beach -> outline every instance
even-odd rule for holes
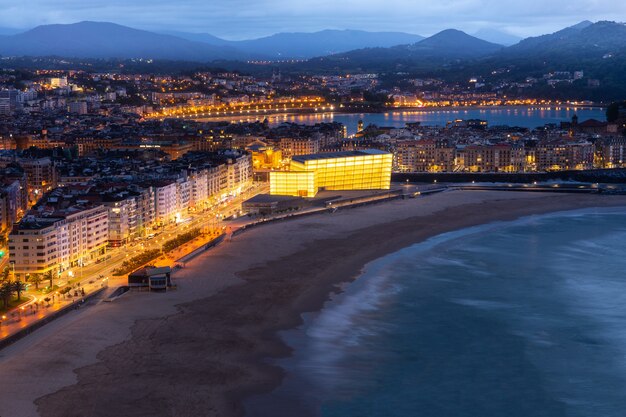
[[[298,326],[302,312],[319,310],[340,283],[355,279],[367,263],[438,234],[491,222],[513,220],[523,216],[592,207],[626,206],[626,196],[579,195],[486,191],[451,191],[422,198],[400,200],[305,217],[252,228],[190,262],[173,277],[179,289],[162,294],[130,293],[111,303],[100,303],[64,317],[0,352],[0,417],[59,416],[240,416],[243,412],[241,399],[253,393],[269,392],[281,383],[283,370],[265,363],[263,359],[288,355],[291,351],[276,335],[277,331]]]

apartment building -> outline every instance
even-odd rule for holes
[[[320,138],[298,138],[284,137],[279,140],[279,147],[285,157],[290,158],[294,156],[316,154],[320,152],[321,144]]]
[[[398,172],[440,172],[451,171],[454,169],[455,155],[455,148],[433,140],[426,139],[424,140],[415,140],[399,142],[396,145],[394,155],[394,170]]]
[[[595,146],[595,150],[594,165],[599,168],[622,168],[626,166],[626,137],[606,137],[596,141]]]
[[[578,142],[573,142],[565,140],[555,140],[553,141],[544,141],[537,146],[535,151],[536,157],[537,171],[544,171],[578,170],[589,169],[593,167],[594,155],[594,148],[592,144],[584,141]]]
[[[41,210],[32,210],[18,223],[14,226],[9,236],[9,247],[10,261],[13,265],[16,277],[24,279],[29,275],[36,274],[41,274],[51,271],[58,273],[71,268],[83,266],[94,262],[99,256],[103,255],[108,242],[109,232],[107,208],[101,205],[94,206],[80,203],[62,209],[50,210],[43,205]]]
[[[155,201],[155,220],[157,224],[162,225],[175,221],[178,208],[178,203],[179,199],[178,194],[178,186],[176,180],[162,180],[153,182]]]

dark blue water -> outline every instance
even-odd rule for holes
[[[383,113],[344,114],[332,113],[305,115],[277,116],[267,118],[274,125],[284,122],[292,122],[302,124],[311,124],[336,121],[345,124],[350,135],[356,133],[359,120],[363,120],[365,125],[372,124],[381,126],[404,127],[407,122],[420,122],[424,125],[434,125],[445,126],[447,122],[453,121],[457,119],[480,119],[487,120],[491,126],[496,125],[505,125],[535,128],[550,123],[558,124],[563,121],[570,121],[574,114],[578,115],[580,122],[591,118],[606,121],[605,109],[597,108],[591,108],[555,107],[551,108],[527,107],[499,107],[495,108],[472,108],[457,110],[420,110],[392,111]]]
[[[294,356],[276,362],[288,372],[283,385],[271,394],[252,398],[247,404],[248,416],[399,417],[465,417],[538,416],[623,417],[626,409],[626,209],[565,213],[527,218],[511,223],[485,226],[439,236],[371,263],[364,274],[318,312],[307,316],[303,327],[282,334],[294,351]]]

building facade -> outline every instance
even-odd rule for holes
[[[9,236],[9,245],[10,261],[13,265],[16,278],[25,278],[29,275],[36,274],[43,274],[51,270],[56,274],[71,268],[84,266],[93,262],[103,254],[108,243],[109,232],[108,221],[108,211],[106,207],[100,205],[96,206],[74,206],[68,209],[48,213],[44,212],[40,213],[32,212],[26,215],[22,221],[15,225]]]
[[[270,193],[276,195],[289,195],[307,197],[314,197],[319,190],[364,190],[389,189],[391,181],[392,161],[393,157],[391,153],[373,149],[367,150],[316,154],[293,157],[290,166],[290,171],[276,171],[270,173]]]

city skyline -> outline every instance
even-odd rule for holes
[[[494,416],[623,416],[626,405],[622,331],[625,325],[626,157],[626,3],[613,0],[439,0],[353,0],[308,2],[230,0],[29,0],[0,2],[0,189],[0,416],[23,417],[199,417],[319,417]]]
[[[281,32],[313,32],[326,29],[356,29],[372,31],[399,31],[427,36],[448,28],[454,28],[474,33],[484,29],[495,30],[521,37],[535,36],[556,31],[584,20],[626,20],[626,4],[617,4],[609,0],[581,1],[554,1],[549,4],[537,1],[513,1],[506,4],[492,0],[487,1],[469,0],[451,0],[435,3],[424,1],[391,0],[391,2],[359,1],[349,0],[338,3],[324,0],[313,5],[277,0],[271,0],[258,4],[248,0],[218,1],[208,4],[195,0],[184,0],[174,5],[170,2],[137,0],[129,2],[119,0],[80,2],[75,0],[55,1],[34,0],[27,3],[13,3],[3,0],[0,4],[5,13],[0,16],[0,27],[16,30],[26,30],[39,25],[85,21],[109,21],[137,28],[155,31],[177,31],[206,33],[232,40],[257,38]]]

